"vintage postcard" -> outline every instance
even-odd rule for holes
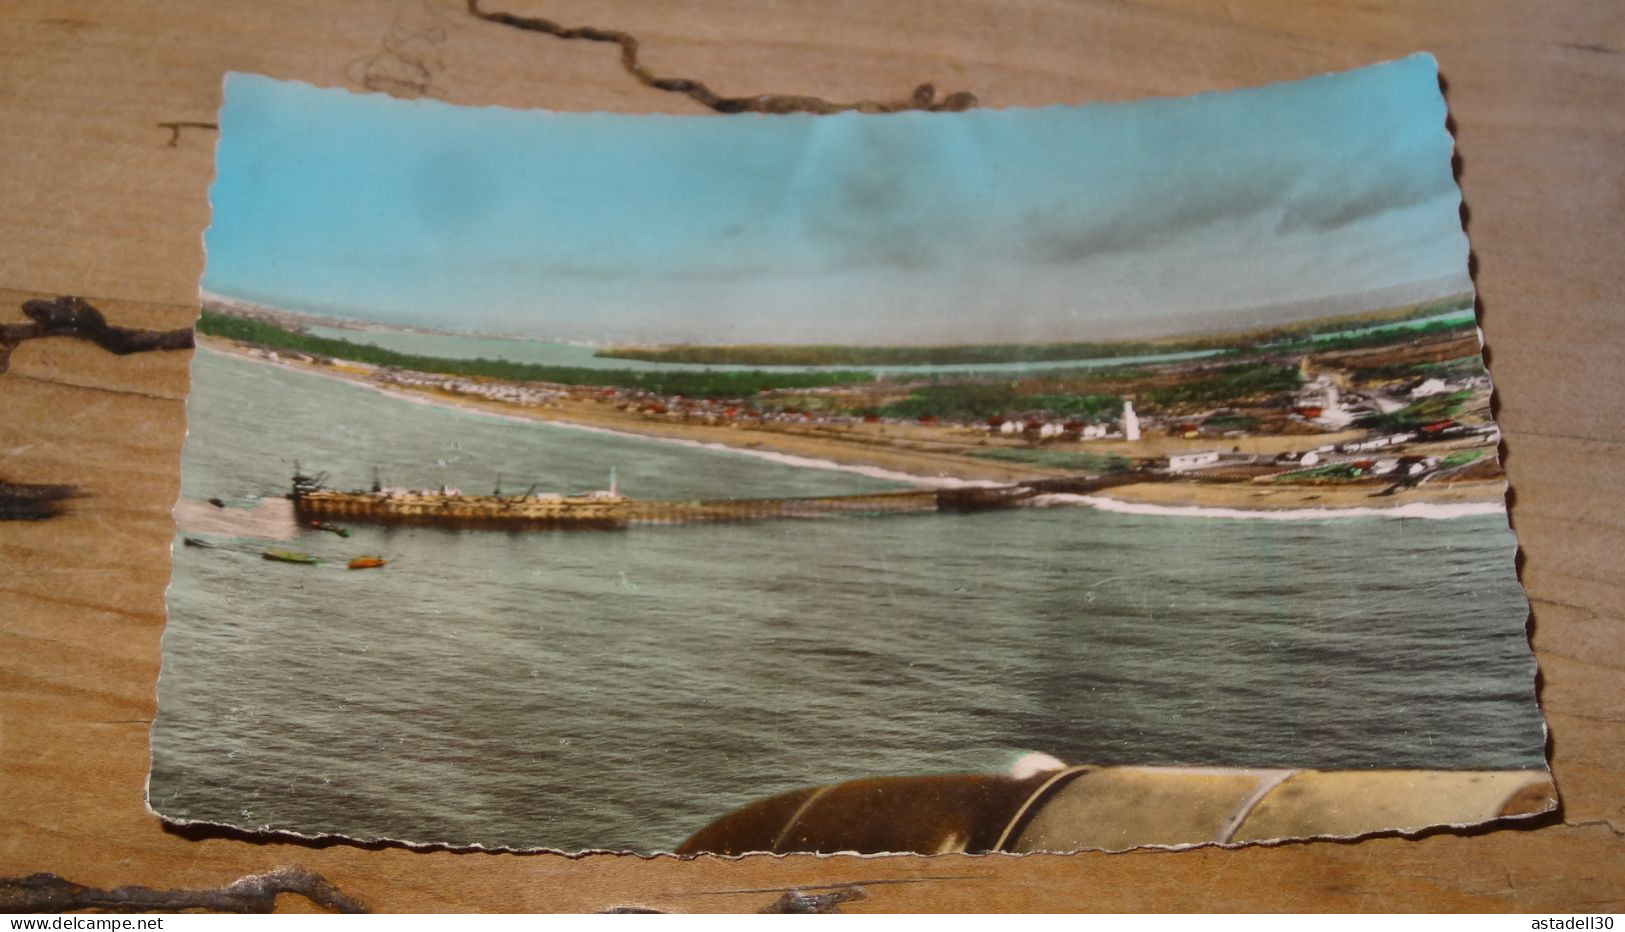
[[[246,829],[454,846],[679,853],[1045,851],[1223,844],[1473,824],[1548,810],[1554,804],[1471,282],[1435,61],[1421,56],[1290,84],[1133,104],[891,115],[672,117],[458,108],[232,74],[225,85],[148,799],[165,819]]]

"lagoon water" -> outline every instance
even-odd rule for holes
[[[176,546],[150,798],[163,815],[250,827],[491,846],[665,850],[735,806],[798,786],[865,776],[999,769],[1030,749],[1075,762],[1323,767],[1541,767],[1543,738],[1511,538],[1503,515],[1434,520],[1354,518],[1276,522],[1115,514],[1079,507],[966,514],[522,534],[355,527],[351,539],[307,531],[292,546],[335,560],[376,551],[396,560],[380,572],[266,563],[253,539],[210,550]],[[749,456],[491,418],[392,399],[361,387],[200,351],[194,364],[182,495],[241,504],[285,491],[294,458],[341,488],[367,486],[377,465],[388,484],[484,490],[498,472],[510,491],[598,489],[613,463],[626,493],[645,498],[820,494],[894,487],[861,475],[784,465]]]
[[[519,363],[581,368],[644,371],[739,370],[764,371],[862,371],[880,374],[1023,373],[1090,369],[1183,361],[1220,355],[1218,350],[1206,350],[1083,359],[969,364],[965,363],[879,366],[711,365],[596,356],[598,348],[588,344],[519,338],[427,333],[383,327],[355,329],[309,324],[304,329],[317,336],[376,346],[397,352],[455,359],[496,359]],[[1449,311],[1421,318],[1361,326],[1314,335],[1312,339],[1320,341],[1359,336],[1387,330],[1407,330],[1443,323],[1469,327],[1475,319],[1472,309]]]
[[[1190,360],[1220,355],[1220,349],[1084,359],[1013,362],[898,365],[779,365],[707,364],[616,358],[596,355],[599,349],[588,344],[517,338],[467,335],[459,336],[382,328],[360,330],[308,324],[304,329],[316,336],[376,346],[397,352],[455,359],[496,359],[525,364],[637,371],[763,371],[767,372],[856,371],[880,374],[1021,373],[1091,369]]]

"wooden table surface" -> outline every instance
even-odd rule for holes
[[[844,910],[1620,910],[1625,901],[1625,589],[1621,583],[1625,438],[1625,190],[1625,8],[1613,0],[1568,3],[1245,0],[913,0],[885,3],[773,0],[486,0],[487,6],[633,32],[654,71],[701,79],[724,94],[797,93],[834,99],[899,98],[929,80],[943,93],[968,89],[987,107],[1129,99],[1263,84],[1432,50],[1447,80],[1513,502],[1562,814],[1535,827],[1220,850],[1043,856],[654,858],[433,852],[182,836],[168,831],[143,806],[188,375],[186,351],[114,357],[84,342],[56,339],[24,342],[0,380],[0,480],[75,483],[87,493],[64,518],[0,524],[0,877],[48,871],[93,886],[211,887],[282,864],[303,864],[375,910],[592,910],[634,904],[669,910],[757,910],[788,888],[858,884],[867,896]],[[226,70],[475,104],[634,112],[699,113],[694,100],[641,86],[620,68],[614,46],[554,39],[472,19],[459,0],[6,0],[0,13],[0,322],[21,321],[21,300],[64,293],[88,296],[118,324],[184,328],[195,315],[215,132],[159,123],[213,121]],[[308,900],[284,895],[279,906],[309,909]]]

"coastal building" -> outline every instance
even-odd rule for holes
[[[1302,467],[1313,467],[1321,462],[1322,456],[1320,452],[1312,450],[1301,453],[1293,452],[1285,452],[1278,455],[1271,461],[1276,465],[1296,465]]]
[[[1364,452],[1401,445],[1410,442],[1416,436],[1412,433],[1407,432],[1377,437],[1362,441],[1342,444],[1337,447],[1337,452],[1350,453]]]
[[[1454,390],[1454,387],[1442,379],[1435,377],[1425,380],[1410,390],[1409,395],[1411,399],[1420,399],[1437,395]]]
[[[1179,454],[1169,454],[1167,458],[1167,468],[1173,472],[1186,472],[1217,464],[1221,456],[1220,451],[1212,450]]]
[[[1308,416],[1310,411],[1314,412],[1312,419],[1326,427],[1340,429],[1346,427],[1355,420],[1357,414],[1346,405],[1340,389],[1330,372],[1322,372],[1315,379],[1304,386],[1295,403],[1295,409]]]

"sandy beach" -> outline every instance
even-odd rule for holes
[[[406,386],[377,384],[365,369],[340,362],[332,365],[315,365],[286,359],[268,360],[227,341],[204,338],[198,342],[202,351],[219,351],[247,361],[343,380],[403,399],[471,411],[579,427],[608,430],[660,440],[718,444],[743,451],[755,451],[829,462],[844,467],[879,469],[923,480],[949,479],[1003,483],[1054,476],[1054,470],[1020,464],[973,459],[965,454],[979,448],[975,436],[948,428],[904,427],[889,425],[857,425],[849,429],[817,426],[767,425],[749,428],[643,416],[601,402],[568,398],[544,406],[518,405],[436,390],[421,390]]]
[[[1172,481],[1121,486],[1097,494],[1118,501],[1151,505],[1260,510],[1294,510],[1306,508],[1342,509],[1347,508],[1392,508],[1422,503],[1439,505],[1504,504],[1507,486],[1504,481],[1464,481],[1425,485],[1379,497],[1383,485],[1309,486],[1287,486],[1258,483],[1211,483]]]

